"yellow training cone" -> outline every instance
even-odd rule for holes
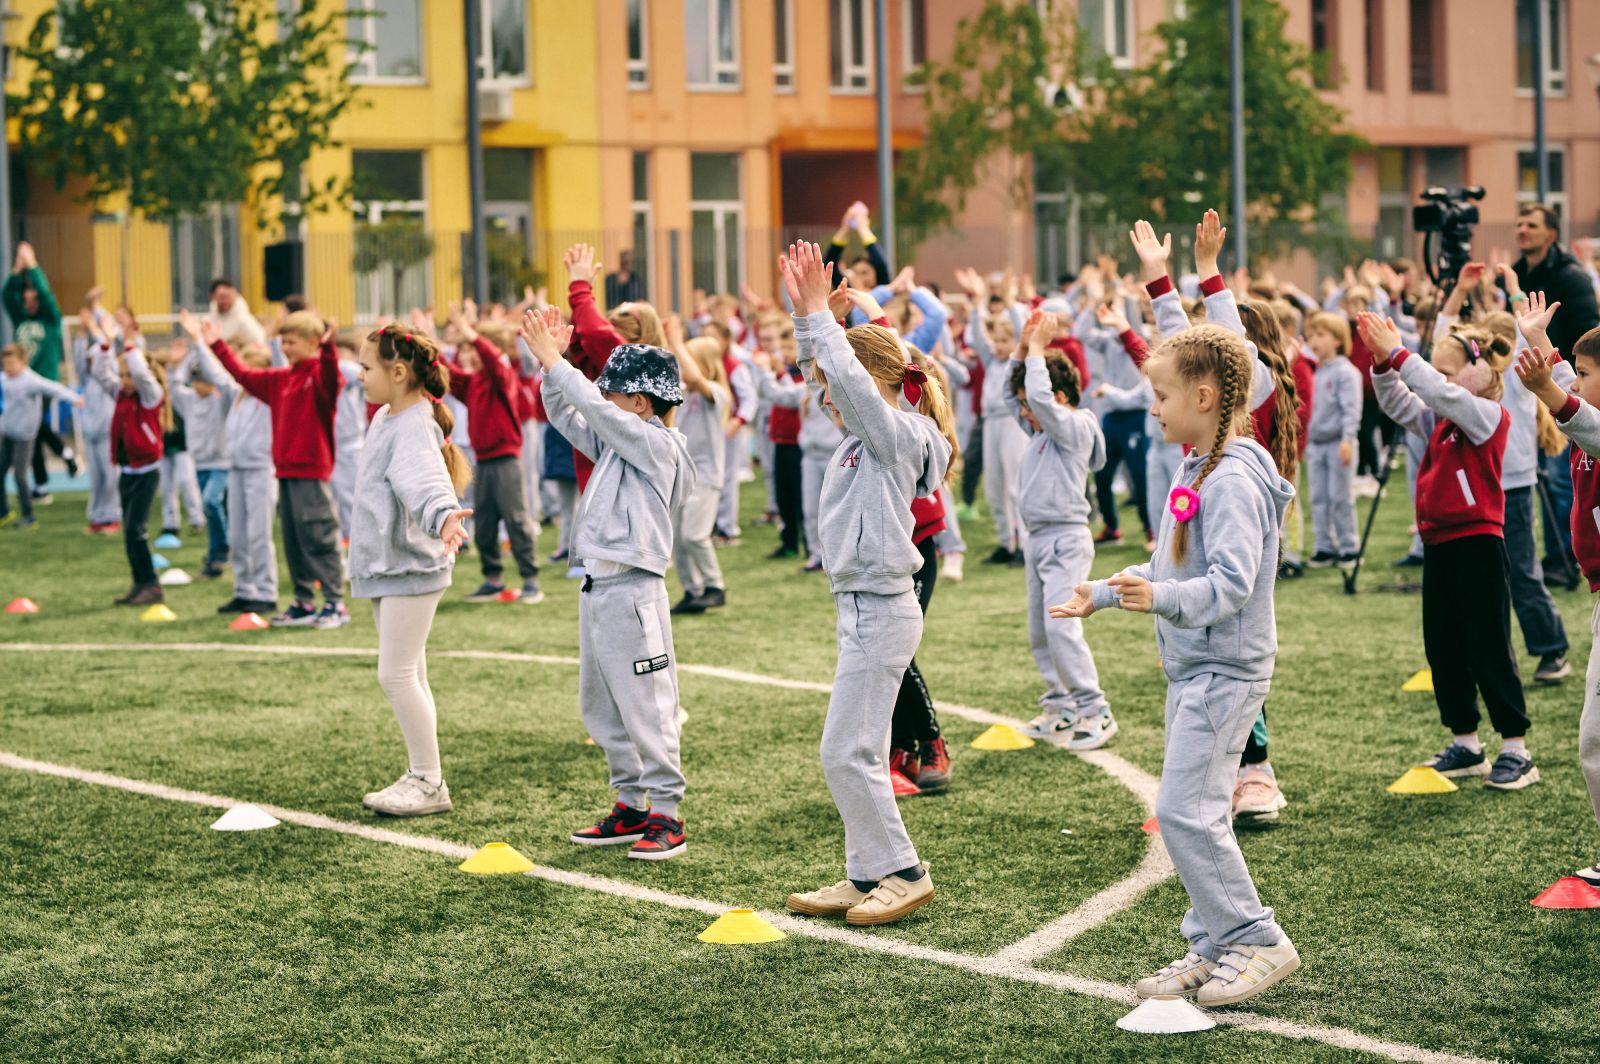
[[[1432,693],[1434,690],[1431,667],[1417,672],[1403,684],[1401,690],[1410,693]]]
[[[1425,766],[1418,766],[1410,769],[1387,788],[1388,792],[1398,794],[1436,794],[1456,792],[1459,788],[1456,784],[1433,768]]]
[[[163,603],[157,603],[152,605],[140,614],[140,621],[149,623],[170,622],[178,620],[177,615]]]
[[[975,739],[971,744],[972,748],[982,750],[1012,750],[1025,749],[1035,745],[1034,740],[1022,734],[1009,725],[993,725]]]
[[[697,937],[704,942],[723,944],[741,944],[776,941],[784,939],[786,935],[749,909],[734,909],[727,912],[715,921]]]
[[[502,842],[486,844],[459,866],[460,871],[478,875],[521,874],[530,871],[536,866],[512,846]]]

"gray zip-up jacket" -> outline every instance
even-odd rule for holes
[[[228,468],[243,471],[249,470],[274,469],[272,458],[273,434],[270,407],[239,389],[227,407],[224,423],[224,453],[228,459]],[[192,374],[220,389],[227,387],[237,388],[237,383],[221,366],[209,350],[202,350],[191,366]]]
[[[727,449],[723,415],[732,402],[729,392],[719,385],[712,384],[713,398],[685,389],[684,401],[677,411],[676,427],[683,436],[694,465],[698,486],[719,486],[723,483]]]
[[[213,385],[214,391],[209,397],[201,397],[190,382],[196,378],[211,384],[208,377],[198,374],[196,368],[202,357],[211,358],[211,354],[198,347],[192,347],[190,354],[174,373],[171,392],[174,407],[184,420],[187,446],[197,470],[225,470],[230,468],[226,420],[242,388],[228,376],[227,385]]]
[[[109,391],[99,383],[94,372],[93,361],[99,357],[114,359],[114,354],[110,346],[92,342],[80,332],[73,343],[73,360],[77,379],[83,389],[85,404],[78,416],[85,440],[104,441],[108,439],[116,402],[116,391]]]
[[[1152,582],[1158,651],[1169,680],[1182,680],[1207,672],[1243,680],[1263,680],[1271,677],[1277,651],[1273,589],[1279,561],[1279,529],[1295,489],[1278,474],[1272,456],[1252,439],[1240,439],[1228,444],[1218,465],[1199,490],[1199,510],[1189,521],[1186,556],[1179,562],[1172,556],[1172,542],[1177,522],[1165,504],[1152,560],[1123,571]],[[1173,483],[1191,488],[1208,456],[1198,451],[1185,458]],[[1091,584],[1095,608],[1120,606],[1118,595],[1105,580]]]
[[[30,440],[37,436],[42,422],[41,398],[47,396],[75,404],[79,395],[69,387],[47,379],[31,369],[25,367],[16,376],[0,372],[0,391],[3,395],[4,409],[0,413],[0,433],[12,440]]]
[[[1358,436],[1363,404],[1363,390],[1360,372],[1346,356],[1334,356],[1319,365],[1315,373],[1314,400],[1307,432],[1308,443],[1329,444],[1347,440],[1353,443]]]
[[[981,413],[984,418],[1009,416],[1005,397],[1011,385],[1004,375],[1010,353],[997,351],[982,320],[980,309],[976,307],[968,323],[966,338],[968,344],[978,355],[984,366],[985,374],[981,392]],[[1004,311],[1012,322],[1015,336],[1020,338],[1027,314],[1020,304],[1013,304]]]
[[[542,394],[550,424],[579,451],[596,463],[579,505],[573,551],[579,559],[612,561],[663,576],[672,553],[675,514],[697,485],[696,467],[683,434],[654,417],[646,421],[613,405],[574,365],[564,361],[546,371]]]
[[[1090,509],[1086,488],[1089,473],[1103,468],[1107,454],[1098,415],[1092,410],[1056,404],[1044,358],[1030,354],[1025,360],[1024,386],[1026,399],[1042,430],[1036,433],[1022,413],[1014,390],[1007,392],[1008,407],[1031,439],[1022,459],[1019,484],[1019,514],[1030,534],[1051,526],[1088,525]]]
[[[796,440],[804,455],[815,456],[833,453],[846,436],[820,406],[821,388],[813,382],[808,373],[805,381],[797,381],[787,375],[760,373],[758,379],[763,397],[776,407],[800,410],[801,426]]]
[[[434,419],[430,403],[423,400],[392,416],[387,405],[375,414],[362,449],[353,502],[349,555],[352,597],[365,599],[428,594],[450,586],[454,558],[439,537],[446,518],[460,506],[441,451],[445,437]]]
[[[914,590],[914,576],[924,562],[912,540],[914,525],[910,507],[913,498],[931,496],[942,482],[951,456],[949,444],[929,417],[883,400],[876,381],[857,359],[842,329],[827,311],[794,319],[802,370],[812,378],[812,362],[826,375],[831,403],[840,414],[848,434],[833,454],[822,484],[818,521],[822,561],[834,594],[856,592],[890,595]]]

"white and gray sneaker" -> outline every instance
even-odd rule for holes
[[[1207,960],[1190,951],[1185,957],[1161,969],[1153,975],[1138,981],[1135,987],[1136,996],[1143,999],[1161,996],[1175,996],[1193,998],[1210,978],[1217,966],[1215,962]]]
[[[390,786],[380,791],[367,794],[363,799],[363,805],[380,814],[399,817],[422,816],[452,811],[453,806],[446,783],[441,780],[437,785],[430,783],[421,775],[409,772]]]
[[[1596,889],[1600,889],[1600,862],[1596,862],[1593,866],[1575,872],[1574,876]]]
[[[1032,720],[1018,729],[1025,736],[1059,745],[1066,745],[1070,739],[1077,718],[1075,712],[1069,711],[1065,714],[1048,710],[1041,713]]]
[[[1298,952],[1286,935],[1278,944],[1271,946],[1254,946],[1236,945],[1229,948],[1218,963],[1211,977],[1199,990],[1196,1003],[1205,1007],[1237,1004],[1261,992],[1295,971],[1301,964]]]
[[[1108,708],[1104,713],[1090,717],[1080,716],[1073,725],[1067,747],[1072,750],[1084,751],[1097,749],[1105,745],[1118,731],[1118,725]]]

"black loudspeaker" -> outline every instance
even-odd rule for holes
[[[266,299],[270,302],[280,302],[290,295],[303,292],[304,246],[301,241],[285,241],[264,247],[264,285]]]

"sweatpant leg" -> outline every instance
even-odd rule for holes
[[[1268,750],[1270,735],[1267,720],[1266,708],[1264,703],[1250,731],[1245,750],[1241,757],[1241,765],[1262,764],[1269,760]]]
[[[575,520],[579,501],[579,495],[575,480],[560,479],[556,481],[560,505],[560,537],[559,550],[570,553],[572,546]],[[569,555],[568,562],[572,561]]]
[[[181,495],[191,528],[197,530],[203,527],[203,507],[197,473],[192,453],[183,451],[174,456],[174,472],[178,490]]]
[[[29,475],[33,449],[33,441],[0,437],[0,481],[8,469],[12,475],[18,496],[18,508],[23,517],[33,516],[34,510]],[[0,516],[8,512],[3,495],[3,484],[0,484]]]
[[[1048,606],[1071,601],[1077,586],[1087,580],[1094,558],[1093,538],[1087,526],[1078,526],[1070,529],[1032,534],[1026,547],[1029,573],[1035,574],[1042,591],[1041,608],[1030,612],[1030,624],[1039,623],[1044,629],[1048,653],[1066,699],[1081,718],[1099,716],[1109,711],[1107,699],[1099,684],[1097,668],[1085,638],[1081,619],[1051,619],[1047,614]]]
[[[117,472],[110,454],[110,445],[107,437],[85,439],[85,457],[89,475],[90,489],[87,518],[90,524],[107,524],[120,522],[120,509],[117,490]]]
[[[1000,545],[1010,550],[1017,550],[1023,538],[1018,511],[1018,497],[1021,460],[1027,446],[1027,436],[1013,419],[996,417],[985,421],[985,489],[994,517]]]
[[[229,545],[227,507],[228,472],[221,469],[199,470],[197,474],[201,481],[202,505],[206,523],[208,544],[206,561],[219,565],[229,559]]]
[[[725,440],[725,467],[716,526],[726,535],[731,537],[739,535],[739,498],[740,452],[747,449],[748,430],[741,429]]]
[[[159,487],[159,473],[153,470],[142,474],[123,473],[119,479],[119,494],[121,502],[124,545],[135,587],[155,585],[157,580],[150,549],[147,529],[150,510]]]
[[[984,449],[983,445],[985,418],[979,414],[970,424],[967,438],[963,442],[963,450],[962,457],[963,465],[960,488],[962,503],[969,508],[973,506],[977,496],[978,485],[983,473]]]
[[[898,688],[922,635],[922,613],[912,592],[889,596],[847,592],[834,595],[838,611],[837,633],[839,657],[820,749],[824,775],[845,827],[846,876],[852,880],[874,881],[919,863],[897,808],[889,778],[888,758],[891,721]]]
[[[159,486],[162,508],[162,528],[168,530],[177,530],[181,528],[182,515],[180,509],[177,472],[176,455],[169,453],[162,456],[159,465]]]
[[[935,535],[935,545],[942,555],[965,554],[967,547],[961,532],[960,525],[952,495],[948,487],[941,487],[938,494],[943,505],[945,525],[945,529]]]
[[[799,551],[801,547],[803,516],[802,518],[801,458],[800,447],[792,444],[775,444],[770,459],[775,488],[776,504],[781,521],[781,546],[786,549]]]
[[[820,541],[818,527],[821,487],[831,455],[806,453],[802,462],[802,506],[804,530],[810,560],[820,562]]]
[[[437,736],[437,709],[426,680],[425,661],[426,644],[437,607],[444,594],[444,588],[428,594],[413,596],[393,596],[372,600],[372,610],[378,636],[378,680],[390,702],[404,737],[409,759],[409,771],[434,779],[443,778]]]
[[[756,442],[756,453],[761,465],[767,495],[766,511],[772,513],[780,513],[779,490],[777,476],[776,449],[779,445],[774,442],[768,432],[761,431]],[[766,420],[757,418],[762,424],[766,424]]]
[[[1050,649],[1047,626],[1057,622],[1048,616],[1048,607],[1051,603],[1047,601],[1035,551],[1039,549],[1047,549],[1047,537],[1033,536],[1025,549],[1027,612],[1029,628],[1030,650],[1044,683],[1044,690],[1039,699],[1041,710],[1065,717],[1075,712],[1075,701],[1071,698],[1063,684]]]
[[[511,545],[511,552],[519,573],[524,581],[537,577],[539,570],[537,562],[537,542],[538,526],[529,514],[525,484],[525,475],[519,459],[514,455],[496,461],[504,465],[497,470],[500,514]]]
[[[524,479],[524,491],[530,520],[535,536],[542,525],[544,515],[541,492],[541,472],[543,465],[543,430],[536,420],[524,421],[524,441],[522,451],[522,468]]]
[[[1567,635],[1550,593],[1544,582],[1533,531],[1533,487],[1506,489],[1504,534],[1510,584],[1511,601],[1529,653],[1535,656],[1563,653],[1568,649]]]
[[[1540,455],[1540,461],[1544,471],[1552,506],[1555,511],[1555,522],[1547,522],[1544,531],[1544,547],[1546,556],[1554,558],[1568,556],[1572,554],[1570,516],[1573,500],[1573,488],[1568,450],[1564,448],[1558,455]]]
[[[345,540],[349,539],[355,489],[361,451],[361,446],[338,449],[330,483],[330,487],[337,507],[341,536]]]
[[[314,583],[320,582],[325,601],[335,603],[342,601],[344,573],[339,548],[339,534],[336,513],[331,491],[325,481],[285,477],[280,483],[281,496],[280,500],[285,548],[297,598],[309,604],[314,598]]]
[[[1147,510],[1146,517],[1152,528],[1159,529],[1181,458],[1181,449],[1147,437],[1146,480]]]
[[[663,579],[598,581],[580,595],[580,699],[586,728],[607,757],[612,787],[618,791],[618,800],[637,809],[648,805],[655,811],[675,818],[686,786],[680,765],[679,701],[667,593]]]
[[[723,588],[723,579],[716,553],[711,541],[720,494],[716,484],[697,484],[695,489],[681,507],[677,516],[675,551],[679,579],[686,594],[698,594],[710,588]]]
[[[1327,463],[1330,447],[1337,460],[1337,444],[1312,443],[1307,446],[1305,464],[1312,510],[1312,520],[1314,529],[1313,550],[1315,554],[1336,554],[1333,515],[1331,473]]]
[[[497,475],[502,459],[479,461],[473,482],[474,541],[479,557],[481,571],[485,579],[492,583],[501,580],[503,569],[499,530],[502,513],[500,507],[501,486]]]
[[[1586,677],[1585,695],[1579,725],[1579,759],[1598,825],[1600,825],[1600,652],[1591,651]],[[1600,599],[1597,599],[1591,618],[1591,633],[1594,647],[1600,647]]]
[[[1355,554],[1359,549],[1354,490],[1354,463],[1346,464],[1339,459],[1338,445],[1334,444],[1328,459],[1326,475],[1334,548],[1337,553],[1344,555]]]
[[[1233,831],[1232,798],[1242,751],[1270,687],[1270,680],[1242,681],[1206,673],[1169,683],[1166,707],[1166,741],[1157,808],[1162,838],[1192,903],[1182,921],[1182,931],[1196,954],[1214,961],[1234,945],[1276,945],[1284,936],[1272,910],[1262,905]]]
[[[64,457],[66,445],[55,429],[53,414],[56,400],[49,396],[40,396],[42,415],[39,429],[34,439],[34,446],[31,460],[34,485],[44,485],[48,479],[48,471],[46,461],[48,452]]]
[[[916,749],[918,744],[938,739],[941,734],[931,693],[914,657],[908,664],[897,694],[891,725],[891,747],[895,749]],[[924,562],[915,576],[915,594],[921,611],[925,617],[935,590],[938,574],[938,557],[930,536],[917,545]]]

